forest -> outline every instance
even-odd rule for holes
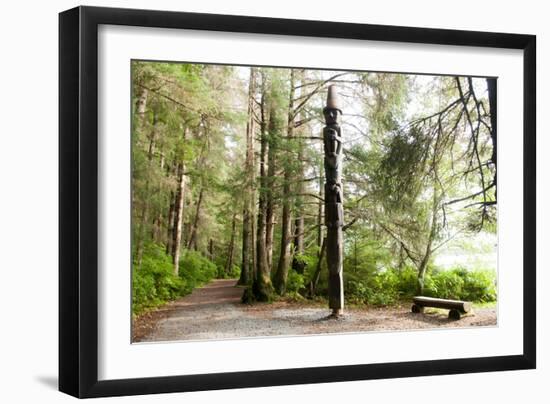
[[[343,213],[343,288],[346,305],[391,306],[417,295],[482,302],[497,302],[496,252],[497,195],[496,79],[488,78],[349,71],[132,61],[132,309],[135,316],[185,295],[215,279],[235,279],[242,289],[242,302],[250,304],[288,299],[303,302],[324,302],[327,298],[327,282],[323,130],[328,85],[335,85],[340,99],[343,157],[342,173]]]

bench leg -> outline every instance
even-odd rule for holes
[[[451,320],[459,320],[461,319],[461,315],[460,311],[455,309],[451,309],[449,312],[448,318]]]
[[[424,308],[425,307],[414,304],[413,303],[411,310],[414,313],[422,313],[424,312]]]

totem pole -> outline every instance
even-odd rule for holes
[[[328,282],[329,286],[329,306],[332,310],[332,316],[337,317],[343,313],[344,304],[343,285],[343,233],[342,229],[343,223],[343,196],[341,180],[342,162],[342,135],[339,123],[342,112],[339,108],[336,87],[332,84],[328,89],[327,104],[323,111],[326,125],[323,131],[324,148],[325,188],[325,224],[327,228],[326,253],[329,276]]]

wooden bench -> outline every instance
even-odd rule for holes
[[[463,314],[466,314],[472,311],[471,303],[465,301],[444,299],[420,296],[413,297],[412,313],[420,313],[424,312],[424,307],[431,307],[435,308],[448,309],[449,311],[448,318],[454,320],[459,320]]]

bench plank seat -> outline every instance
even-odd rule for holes
[[[471,302],[456,300],[435,298],[431,297],[421,296],[414,296],[413,301],[412,312],[417,313],[423,312],[425,307],[431,307],[445,309],[449,309],[449,318],[457,320],[461,318],[461,315],[471,312],[472,308]]]

